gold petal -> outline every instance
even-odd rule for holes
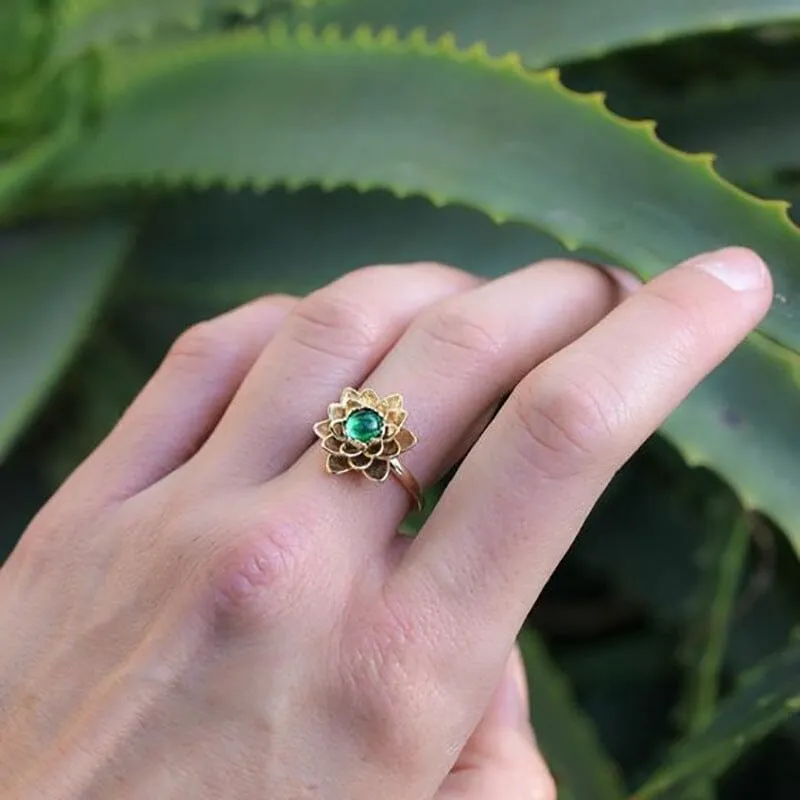
[[[338,454],[342,445],[341,441],[337,440],[334,436],[330,436],[323,440],[322,444],[322,448],[328,452],[334,454]]]
[[[401,428],[396,434],[395,439],[400,448],[401,452],[406,451],[415,446],[417,442],[417,437],[412,432],[405,428]]]
[[[353,456],[358,455],[363,452],[364,448],[361,443],[348,440],[343,441],[345,442],[340,442],[340,448],[338,452],[340,452],[344,455],[349,456]]]
[[[364,407],[364,405],[360,398],[350,398],[346,403],[345,407],[347,416],[351,413]]]
[[[333,403],[328,406],[328,416],[330,421],[340,420],[345,418],[346,414],[345,406],[339,403]]]
[[[351,468],[357,470],[367,470],[373,462],[372,458],[363,453],[349,457],[349,463]]]
[[[326,419],[315,424],[313,428],[315,435],[322,439],[327,438],[331,433],[329,420]]]
[[[399,444],[395,438],[385,443],[384,445],[382,454],[384,458],[391,458],[397,456],[401,452],[401,448]]]
[[[395,425],[399,428],[403,425],[409,413],[404,409],[391,409],[386,414],[386,421]]]
[[[343,421],[337,421],[330,424],[330,431],[337,439],[344,440],[346,437],[344,431]]]
[[[387,396],[381,401],[386,409],[402,409],[403,403],[403,398],[401,394],[396,393]]]
[[[360,393],[354,388],[349,387],[344,389],[341,395],[340,402],[342,405],[346,405],[352,401],[360,402]]]
[[[381,459],[375,459],[369,467],[365,470],[364,474],[373,481],[382,482],[389,476],[389,465],[388,461]]]
[[[380,403],[379,395],[372,389],[363,389],[361,393],[361,402],[374,408],[377,408]]]
[[[376,439],[369,443],[366,449],[366,453],[371,456],[374,457],[380,456],[384,451],[384,442],[380,439]]]
[[[329,454],[327,458],[326,467],[327,471],[331,474],[340,474],[350,471],[351,467],[346,456]]]
[[[393,439],[397,435],[398,431],[398,426],[392,424],[387,422],[384,426],[384,429],[382,433],[382,440],[387,441]]]

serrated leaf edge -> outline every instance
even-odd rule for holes
[[[349,37],[344,37],[339,26],[329,25],[317,33],[310,25],[303,23],[292,29],[279,19],[263,30],[250,30],[204,36],[150,56],[149,67],[128,73],[120,71],[108,79],[106,90],[110,95],[123,92],[130,85],[147,77],[147,73],[183,66],[219,52],[243,50],[253,46],[265,46],[275,49],[298,47],[308,50],[318,50],[354,47],[361,50],[448,58],[460,63],[469,63],[491,71],[503,73],[534,85],[546,84],[572,102],[591,107],[601,116],[613,120],[619,127],[633,132],[670,157],[700,170],[713,182],[757,208],[774,215],[792,235],[800,236],[788,213],[791,205],[788,201],[760,198],[727,181],[714,167],[716,156],[711,153],[687,153],[664,142],[657,134],[656,120],[630,120],[609,109],[604,92],[580,93],[561,83],[559,69],[533,71],[525,68],[519,54],[513,52],[500,57],[490,57],[485,42],[478,42],[465,49],[460,49],[451,33],[429,41],[425,29],[417,28],[404,39],[391,26],[375,32],[367,26],[358,26]],[[144,185],[207,188],[220,186],[233,191],[247,188],[262,192],[279,185],[294,190],[316,185],[329,190],[348,187],[364,192],[383,188],[398,197],[417,196],[425,197],[436,206],[459,204],[476,208],[497,223],[513,221],[538,227],[500,208],[489,208],[446,195],[417,190],[412,187],[375,181],[348,182],[339,178],[321,175],[314,179],[285,177],[276,178],[242,177],[194,174],[163,172],[131,178],[130,185]],[[557,239],[571,251],[588,244],[553,224],[541,230]],[[606,255],[618,258],[613,252]]]

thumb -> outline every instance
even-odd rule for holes
[[[434,800],[537,800],[556,800],[556,786],[537,746],[529,718],[527,683],[524,666],[519,650],[516,645],[507,664],[503,677],[483,717],[462,751],[457,762]]]

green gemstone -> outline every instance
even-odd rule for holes
[[[360,409],[350,414],[347,418],[344,425],[344,430],[346,435],[349,439],[359,441],[365,443],[377,438],[382,434],[384,423],[382,417],[375,411],[371,409]]]

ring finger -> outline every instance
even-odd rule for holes
[[[206,469],[216,484],[222,475],[233,481],[260,484],[283,472],[304,452],[313,437],[308,422],[319,414],[344,385],[361,382],[419,312],[437,300],[475,285],[479,280],[459,270],[434,264],[411,265],[363,268],[348,274],[299,302],[251,371],[198,458],[199,469]]]

